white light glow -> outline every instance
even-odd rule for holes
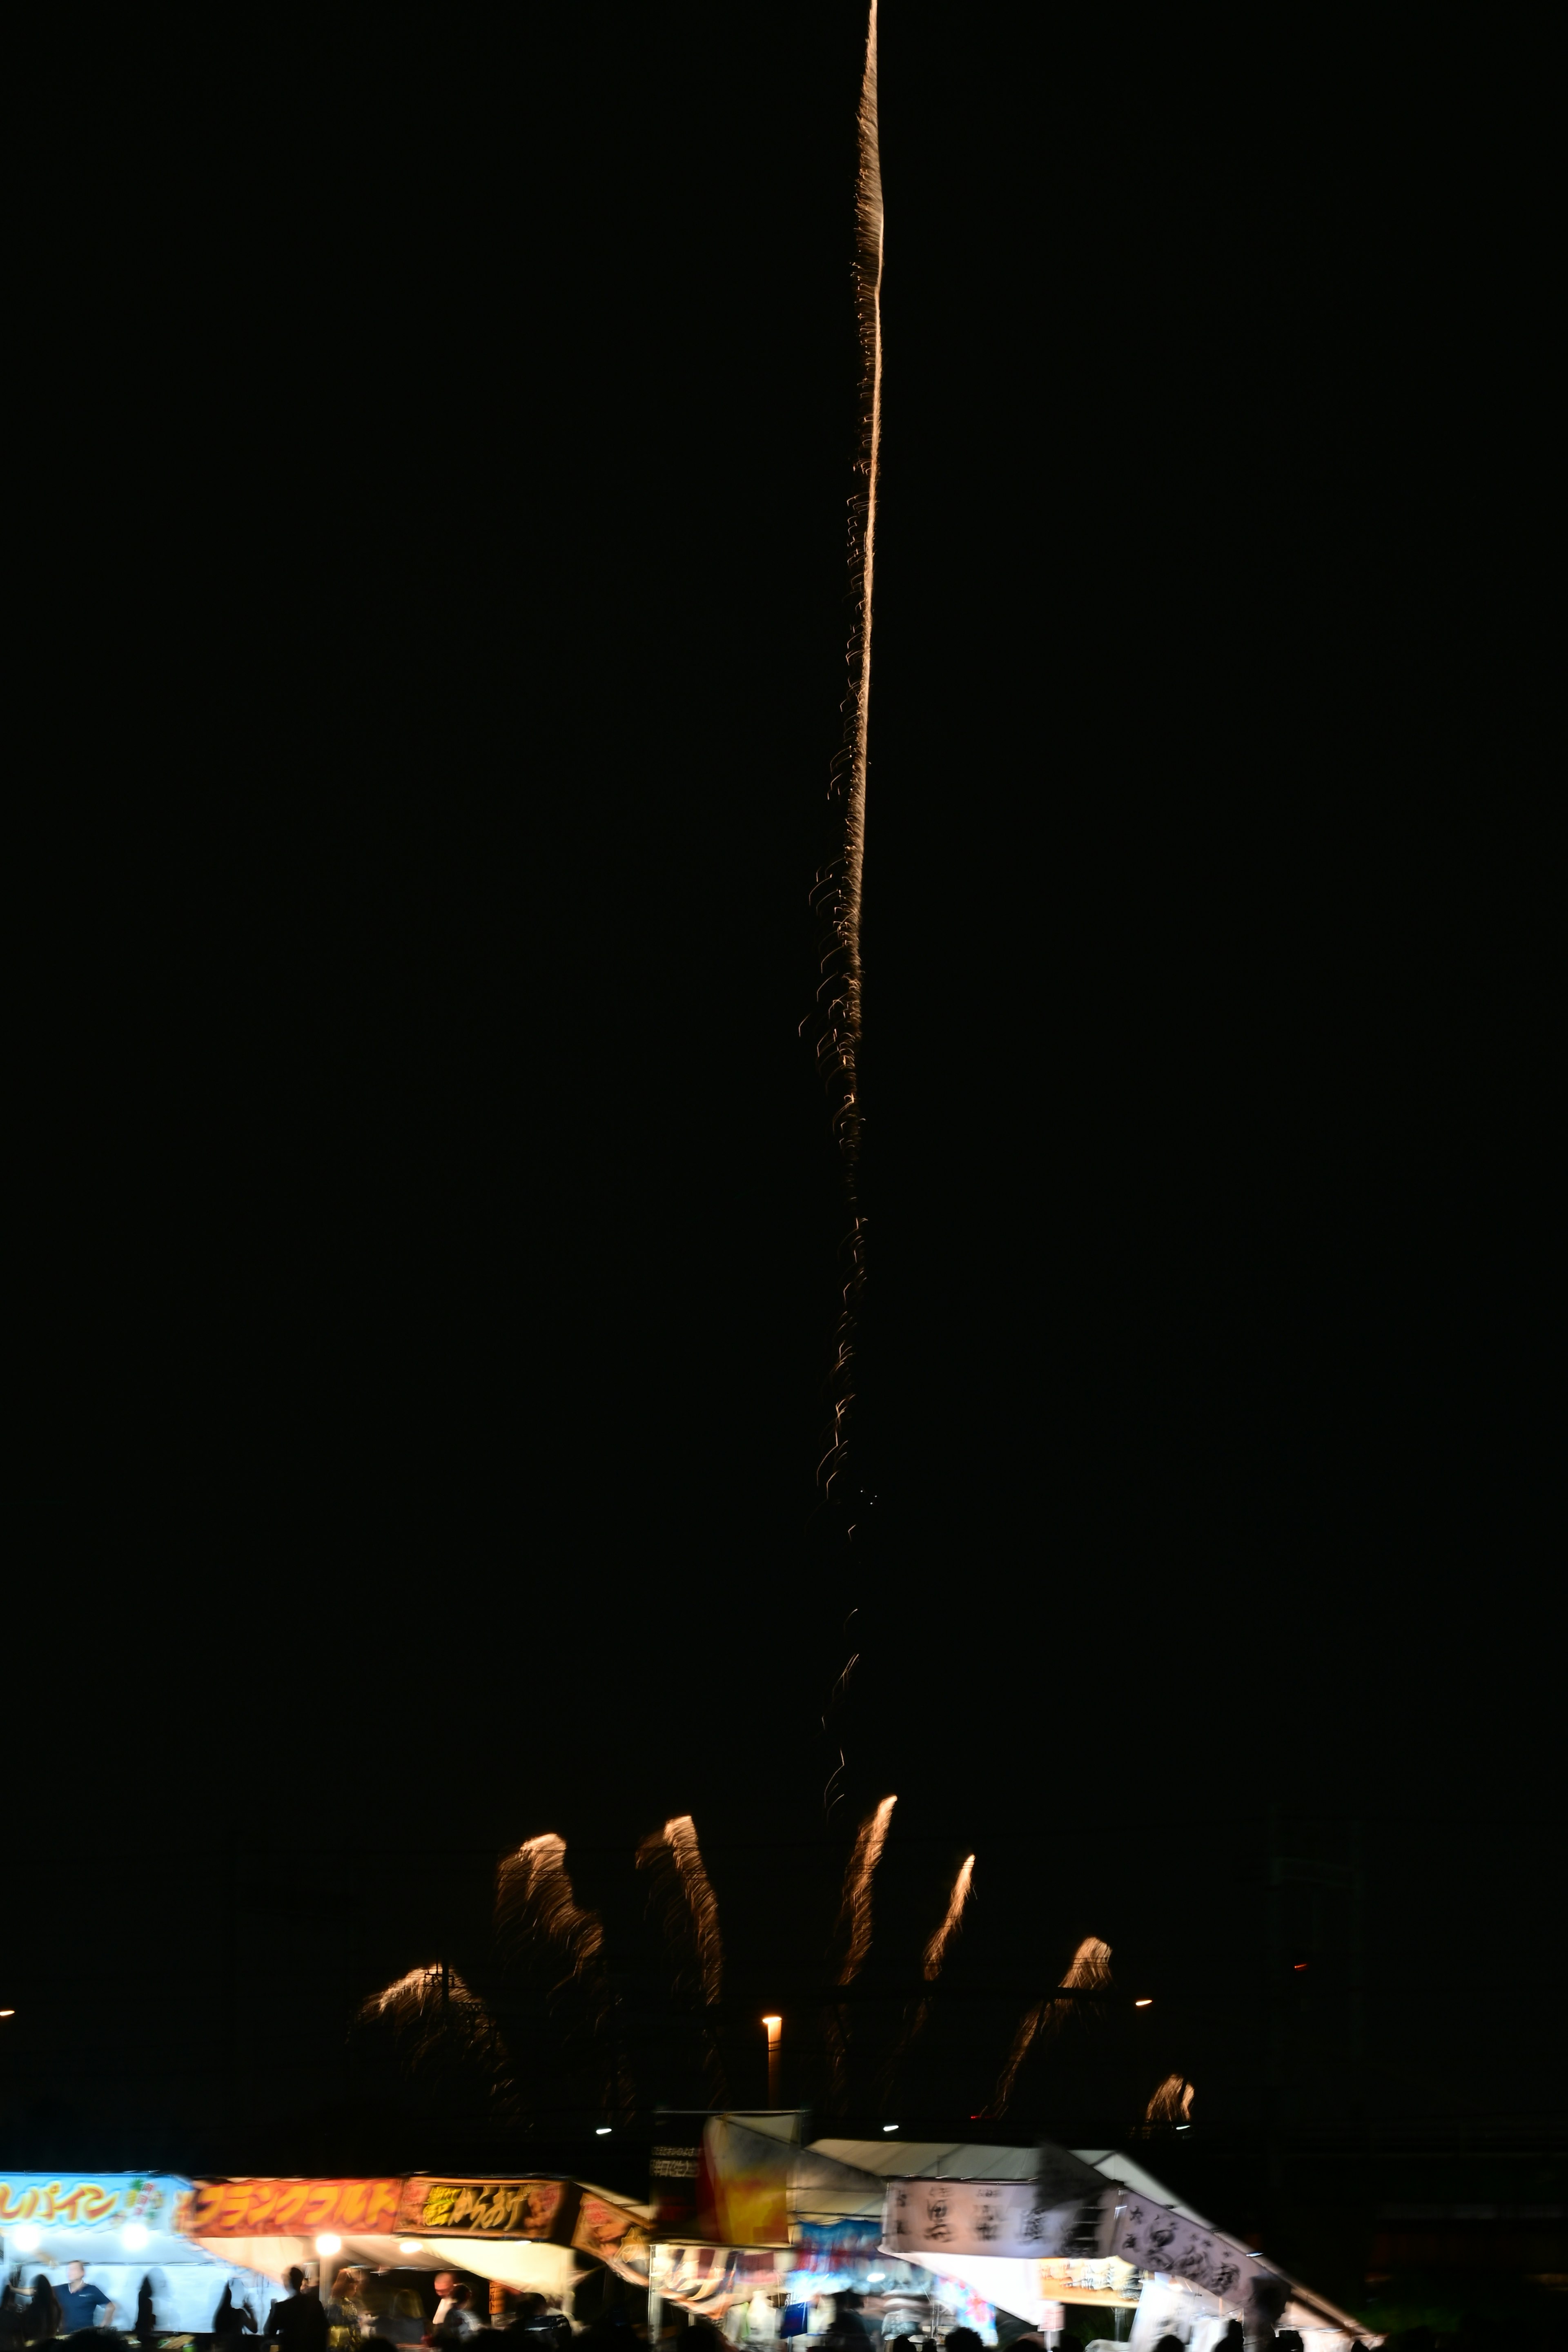
[[[404,2240],[399,2242],[399,2251],[405,2254],[416,2254],[422,2251],[421,2242],[414,2240]]]
[[[888,2124],[881,2127],[885,2133],[890,2133],[896,2131],[900,2127],[896,2124]]]
[[[121,2233],[121,2243],[127,2251],[133,2252],[140,2252],[147,2245],[150,2234],[145,2225],[138,2221],[132,2221],[126,2225]]]
[[[595,2127],[595,2135],[600,2137],[610,2136],[613,2127],[605,2126]]]
[[[318,2255],[325,2257],[334,2256],[341,2252],[342,2241],[339,2235],[328,2232],[317,2236],[315,2240],[315,2249]]]
[[[18,2251],[26,2253],[36,2252],[40,2243],[40,2232],[36,2224],[23,2223],[12,2231],[12,2242]]]

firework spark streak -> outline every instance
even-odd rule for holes
[[[689,1815],[668,1819],[661,1831],[643,1840],[637,1850],[637,1866],[654,1871],[657,1884],[661,1864],[673,1870],[688,1936],[695,1958],[704,2004],[716,2004],[721,1997],[722,1948],[717,1904],[700,1855],[693,1819]]]
[[[641,1842],[637,1850],[637,1867],[648,1872],[653,1883],[652,1902],[660,1915],[666,1939],[677,1962],[678,1982],[689,1973],[704,2008],[710,2011],[721,2000],[723,1957],[717,1903],[702,1861],[691,1816],[674,1817]],[[704,2030],[706,2064],[719,2103],[727,2099],[727,2085],[721,2053],[710,2018]]]
[[[922,1956],[922,1975],[927,1984],[935,1984],[949,1944],[960,1927],[970,1892],[975,1856],[972,1853],[964,1859],[956,1874],[944,1917],[927,1944]],[[931,2002],[923,1998],[907,2013],[905,2025],[882,2073],[880,2086],[885,2096],[890,2095],[900,2065],[929,2021]]]
[[[564,1868],[565,1842],[555,1833],[546,1832],[526,1842],[501,1864],[498,1875],[496,1914],[498,1927],[540,1932],[571,1954],[574,1976],[584,1976],[602,1952],[604,1934],[599,1916],[577,1906],[572,1883]]]
[[[975,1856],[972,1853],[963,1863],[955,1878],[945,1916],[925,1948],[922,1962],[922,1974],[928,1982],[933,1982],[939,1974],[948,1944],[959,1928],[970,1890]]]
[[[847,1866],[837,1930],[845,1939],[837,1982],[846,1987],[858,1974],[871,1947],[871,1882],[884,1845],[897,1798],[893,1794],[882,1799],[860,1824]],[[845,2087],[847,2053],[846,2018],[842,2009],[826,2011],[824,2022],[828,2053],[831,2093],[836,2105],[841,2104]]]
[[[846,1933],[846,1949],[837,1981],[847,1986],[858,1972],[868,1952],[871,1939],[871,1882],[884,1845],[897,1798],[891,1794],[881,1801],[861,1824],[848,1860],[838,1924]]]
[[[1180,2074],[1171,2074],[1163,2080],[1151,2097],[1145,2111],[1144,2122],[1148,2124],[1176,2124],[1189,2120],[1194,2091],[1193,2085]]]
[[[496,2023],[485,2003],[455,1970],[437,1963],[413,1969],[360,2005],[360,2021],[380,2019],[390,2023],[409,2063],[417,2066],[443,2055],[471,2055],[497,2070],[497,2088],[506,2054]]]
[[[1070,2006],[1047,1997],[1025,2011],[988,2111],[993,2119],[1004,2116],[1022,2062],[1037,2038],[1044,2034],[1047,2039],[1058,2030]],[[1101,1987],[1110,1982],[1110,1948],[1098,1937],[1089,1937],[1081,1942],[1058,1990],[1067,1990]]]
[[[631,2116],[632,2089],[624,2057],[613,2032],[613,2005],[605,1969],[604,1930],[599,1915],[578,1905],[564,1864],[566,1842],[554,1832],[545,1832],[525,1842],[498,1869],[495,1916],[499,1936],[512,1942],[537,1935],[569,1956],[572,1968],[554,1990],[575,1979],[581,1982],[588,1998],[602,2059],[604,2105],[624,2119]]]
[[[860,400],[855,489],[850,501],[848,557],[851,618],[842,738],[830,769],[828,795],[838,830],[838,847],[817,875],[811,899],[818,920],[819,962],[817,1063],[832,1108],[831,1118],[852,1219],[846,1248],[847,1274],[831,1377],[833,1420],[830,1443],[818,1466],[818,1478],[829,1498],[844,1461],[852,1403],[857,1314],[865,1276],[865,1233],[858,1183],[862,1115],[858,1066],[862,1016],[861,907],[865,834],[874,552],[882,373],[880,297],[884,231],[878,117],[877,5],[871,0],[858,117],[856,285],[860,354]]]

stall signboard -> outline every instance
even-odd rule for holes
[[[385,2235],[396,2231],[405,2184],[400,2178],[308,2179],[266,2179],[197,2182],[178,2213],[178,2227],[194,2238],[292,2236],[307,2237],[328,2230],[353,2235]]]
[[[1025,2181],[943,2180],[926,2178],[891,2179],[886,2191],[881,2244],[887,2252],[918,2259],[922,2253],[1018,2258],[1111,2251],[1105,2242],[1113,2206],[1113,2195],[1103,2192],[1093,2198],[1076,2197],[1058,2205],[1041,2205],[1035,2182]]]
[[[0,2176],[0,2229],[28,2223],[52,2229],[120,2229],[135,2222],[151,2231],[168,2231],[191,2184],[182,2178],[120,2173],[95,2174],[34,2172]]]
[[[1111,2252],[1120,2259],[1146,2272],[1177,2278],[1213,2295],[1227,2306],[1277,2316],[1289,2291],[1286,2281],[1241,2249],[1201,2223],[1134,2191],[1124,2189],[1114,2221]]]
[[[552,2238],[568,2184],[561,2179],[537,2178],[507,2179],[415,2178],[404,2181],[394,2226],[401,2233],[431,2233],[546,2240]]]
[[[639,2217],[585,2190],[582,2196],[571,2239],[574,2248],[609,2264],[637,2261],[646,2267],[649,2240],[647,2226]]]

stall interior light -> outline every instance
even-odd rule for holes
[[[900,2127],[896,2123],[891,2124],[887,2124],[882,2126],[884,2133],[889,2133],[897,2131]]]
[[[399,2252],[405,2254],[416,2254],[422,2251],[421,2242],[414,2240],[406,2239],[399,2242]]]
[[[132,2252],[140,2252],[148,2244],[149,2232],[145,2225],[138,2221],[132,2221],[126,2225],[121,2233],[121,2242],[126,2250]]]
[[[1152,1997],[1135,1999],[1134,2008],[1142,2009],[1152,2005]]]
[[[609,2126],[597,2126],[595,2130],[595,2136],[602,2137],[610,2136],[613,2128]]]
[[[40,2243],[41,2234],[37,2225],[30,2223],[23,2223],[12,2231],[12,2242],[16,2250],[25,2253],[31,2253],[37,2251]]]
[[[318,2255],[327,2257],[334,2256],[342,2252],[342,2238],[334,2233],[327,2232],[317,2236],[315,2240],[315,2249]]]

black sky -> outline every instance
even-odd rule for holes
[[[237,1873],[247,1949],[291,1988],[279,2065],[302,2103],[352,2000],[455,1937],[480,1948],[493,1852],[546,1826],[568,1835],[598,1900],[637,1909],[631,1848],[669,1810],[696,1813],[745,1981],[816,1964],[852,1823],[896,1788],[887,1903],[914,1951],[958,1856],[980,1853],[973,1970],[1057,1969],[1090,1929],[1186,2004],[1167,2059],[1250,2113],[1268,1806],[1290,1851],[1336,1853],[1366,1823],[1375,2090],[1391,2112],[1535,2111],[1563,2098],[1540,2016],[1552,1963],[1548,1325],[1545,785],[1530,720],[1532,316],[1517,257],[1534,197],[1521,61],[1496,52],[1105,51],[896,5],[882,30],[886,375],[866,886],[868,1301],[859,1464],[875,1525],[855,1546],[815,1503],[842,1212],[809,1046],[815,874],[843,677],[845,504],[853,423],[854,8],[458,22],[423,14],[81,40],[39,61],[26,142],[40,405],[33,772],[46,844],[17,888],[38,929],[22,994],[27,1097],[14,1760],[28,1799],[12,1932],[19,2009],[10,2129],[72,2068],[145,2084],[198,2042],[194,1977],[166,2011],[116,2002],[117,1930],[86,1956],[60,1890],[75,1857],[175,1949],[209,1933]],[[847,1796],[824,1829],[822,1788],[843,1744]],[[1500,1945],[1508,2014],[1472,1988]],[[847,1700],[823,1732],[826,1685],[857,1650]]]

